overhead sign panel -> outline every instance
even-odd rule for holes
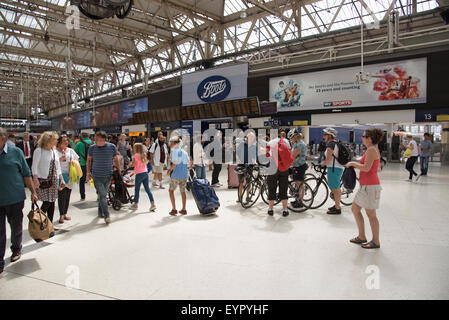
[[[360,71],[360,66],[354,67],[284,76],[270,79],[270,100],[277,102],[277,112],[326,109],[377,106],[408,104],[426,103],[427,85],[427,58],[413,59],[365,66],[364,70],[368,75],[366,83],[356,82],[356,76]]]
[[[182,105],[186,106],[205,103],[213,103],[223,101],[239,99],[247,97],[247,82],[249,66],[248,63],[243,63],[224,67],[205,70],[183,75],[182,80]]]

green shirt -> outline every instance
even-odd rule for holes
[[[292,149],[292,153],[296,152],[294,151],[296,150],[300,150],[300,152],[296,157],[292,165],[294,167],[299,167],[305,164],[306,162],[307,149],[307,145],[303,142],[305,141],[300,141],[300,142],[294,145]]]
[[[86,148],[85,144],[81,141],[77,143],[74,149],[74,151],[78,154],[80,158],[79,161],[81,166],[86,166],[87,155],[86,154]],[[84,141],[89,145],[93,144],[92,143],[92,141],[88,138],[84,139]]]
[[[4,148],[0,153],[0,206],[6,206],[15,204],[24,201],[26,197],[23,177],[31,177],[31,172],[28,166],[23,153],[19,148],[12,146],[5,146]]]

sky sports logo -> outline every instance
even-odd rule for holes
[[[351,106],[352,104],[352,100],[342,100],[342,101],[324,102],[323,105],[325,107],[334,107]]]

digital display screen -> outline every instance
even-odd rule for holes
[[[112,105],[96,108],[95,111],[91,111],[92,116],[91,117],[91,127],[100,127],[113,125],[119,123],[119,104],[114,104]]]
[[[134,113],[145,112],[149,111],[148,110],[148,97],[144,97],[144,98],[123,102],[119,104],[119,123],[127,123],[129,119],[132,119]]]
[[[81,111],[83,112],[79,112],[72,115],[72,122],[73,128],[78,128],[76,129],[83,128],[87,128],[89,127],[91,123],[90,118],[91,120],[91,112],[89,111]]]

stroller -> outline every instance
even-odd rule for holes
[[[117,211],[121,209],[122,205],[125,204],[132,203],[134,200],[134,196],[129,195],[128,188],[134,187],[133,177],[132,179],[133,174],[129,173],[134,169],[128,169],[122,172],[122,175],[120,175],[118,170],[115,167],[114,170],[111,183],[109,187],[108,194],[108,204],[112,205],[113,209]]]

